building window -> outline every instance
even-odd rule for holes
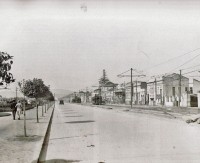
[[[186,86],[185,88],[185,92],[188,92],[188,88]]]
[[[194,88],[190,87],[190,93],[193,94],[193,89]]]

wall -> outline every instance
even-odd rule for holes
[[[170,77],[164,77],[163,80],[163,84],[165,100],[165,104],[167,104],[169,102],[173,102],[174,107],[175,106],[178,106],[179,96],[179,74],[174,74],[170,75]],[[189,79],[187,78],[182,76],[181,81],[181,94],[182,98],[183,102],[182,100],[182,105],[185,105],[187,103],[186,98],[184,98],[187,93],[187,91],[189,88]],[[175,87],[175,95],[173,95],[173,87]]]
[[[199,81],[195,79],[193,81],[193,94],[197,94],[200,90],[200,81]]]

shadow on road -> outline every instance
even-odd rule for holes
[[[0,117],[9,116],[12,114],[8,113],[0,112]]]
[[[69,114],[78,113],[76,112],[69,112],[65,113],[62,114]]]
[[[86,121],[76,121],[64,122],[67,123],[73,124],[80,123],[89,123],[96,122],[92,120],[88,120]]]
[[[29,135],[26,137],[23,136],[25,135],[17,135],[13,137],[6,139],[9,141],[18,141],[31,142],[40,141],[42,138],[42,136],[36,135]]]
[[[52,140],[64,139],[75,138],[82,137],[86,137],[96,135],[98,134],[86,134],[88,135],[76,136],[71,136],[67,137],[53,138],[49,140]]]
[[[79,160],[71,160],[57,159],[54,159],[50,160],[42,161],[39,163],[77,163],[81,161]],[[31,162],[33,163],[37,163],[36,159],[35,161]]]
[[[77,115],[79,116],[64,116],[67,117],[82,117],[82,115]]]
[[[68,110],[61,110],[64,111],[73,111],[75,110],[70,110],[66,109]]]

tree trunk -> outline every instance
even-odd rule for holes
[[[42,116],[44,116],[43,104],[42,107]]]
[[[46,102],[45,105],[45,114],[47,111],[46,106]]]
[[[38,110],[38,105],[37,103],[36,111],[37,119],[37,123],[39,123]]]
[[[26,126],[26,114],[25,101],[23,105],[25,106],[23,106],[24,112],[24,136],[27,137]]]

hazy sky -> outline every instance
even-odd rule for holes
[[[12,71],[17,80],[33,78],[42,78],[46,84],[50,84],[52,88],[62,88],[70,90],[77,90],[97,84],[103,69],[106,69],[109,79],[114,82],[122,82],[130,79],[118,79],[116,75],[131,68],[135,68],[139,70],[143,70],[146,74],[151,75],[163,73],[167,73],[200,53],[200,49],[182,57],[180,57],[166,64],[152,68],[152,67],[173,57],[178,56],[193,50],[200,48],[200,3],[196,1],[186,1],[182,0],[176,1],[171,0],[169,1],[127,1],[121,0],[109,1],[105,0],[93,1],[55,0],[57,1],[43,0],[6,0],[4,1],[0,0],[0,18],[1,22],[0,31],[0,51],[5,51],[14,56],[14,63]],[[198,57],[191,62],[185,65],[185,67],[198,64],[200,60]],[[87,7],[87,12],[84,8]]]

